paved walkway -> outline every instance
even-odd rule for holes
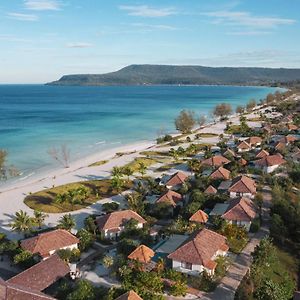
[[[263,194],[262,224],[260,229],[253,237],[247,245],[243,250],[236,258],[233,264],[229,268],[225,276],[214,292],[207,294],[200,298],[204,300],[233,300],[236,291],[241,281],[248,271],[251,265],[252,259],[251,254],[256,246],[258,245],[261,239],[269,235],[269,214],[271,203],[271,192],[269,187],[264,187]]]

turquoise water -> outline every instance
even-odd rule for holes
[[[157,136],[157,132],[162,128],[167,132],[174,132],[174,117],[183,109],[190,109],[195,111],[197,115],[204,114],[208,115],[216,104],[224,101],[231,103],[233,107],[239,104],[244,104],[251,98],[259,99],[263,98],[270,92],[274,92],[274,88],[258,87],[202,86],[147,86],[125,87],[65,87],[34,85],[0,85],[0,148],[6,149],[9,153],[9,162],[26,173],[50,166],[54,164],[47,153],[49,148],[63,144],[68,145],[71,150],[72,160],[77,159],[87,154],[127,144],[141,140],[154,140]]]

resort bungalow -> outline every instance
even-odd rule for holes
[[[187,180],[188,176],[184,173],[180,171],[171,176],[171,177],[166,183],[166,187],[169,189],[177,189],[181,187],[183,183]]]
[[[244,197],[240,197],[242,198],[233,199],[228,202],[228,205],[221,217],[227,221],[232,224],[235,224],[239,226],[244,226],[248,231],[250,230],[251,222],[256,218],[257,214],[256,208],[254,204],[250,199]]]
[[[297,137],[296,137],[292,135],[289,135],[285,136],[278,141],[285,144],[285,145],[289,145],[289,144],[294,142],[298,140]]]
[[[250,151],[252,148],[250,144],[249,145],[246,141],[242,141],[237,145],[237,149],[239,153],[246,152]]]
[[[219,167],[226,164],[230,163],[230,160],[229,160],[221,155],[216,155],[209,158],[208,158],[202,161],[201,164],[203,166],[207,166],[212,168],[217,167]]]
[[[205,224],[208,220],[208,216],[203,210],[199,210],[193,214],[189,219],[190,222],[192,222],[200,224]]]
[[[242,175],[233,179],[228,190],[230,197],[231,198],[242,197],[246,197],[251,199],[255,197],[256,191],[256,184],[254,180],[244,175]]]
[[[223,154],[224,156],[229,157],[236,157],[236,153],[231,149],[227,149]]]
[[[255,148],[260,146],[262,142],[262,138],[261,138],[257,136],[252,136],[254,137],[250,137],[245,140],[252,148]]]
[[[277,169],[277,168],[287,162],[284,160],[280,154],[274,154],[276,155],[272,155],[266,156],[254,162],[256,166],[261,167],[265,173],[271,173]]]
[[[298,127],[296,125],[292,124],[288,124],[287,127],[289,131],[297,131],[298,129]]]
[[[177,207],[183,207],[184,203],[184,200],[182,195],[174,191],[170,190],[169,190],[159,198],[157,199],[155,203],[164,203],[169,204],[170,208],[170,213],[174,214],[174,209]]]
[[[0,281],[0,295],[0,299],[19,300],[27,300],[32,299],[36,300],[45,299],[54,299],[41,292],[61,278],[65,277],[70,271],[68,264],[61,259],[55,254],[48,259],[42,261],[26,270],[11,278],[4,283]],[[1,297],[6,294],[6,297]]]
[[[194,236],[190,238],[182,245],[173,252],[168,255],[168,258],[172,260],[172,268],[177,271],[191,275],[197,276],[204,271],[207,271],[210,275],[214,274],[214,271],[217,265],[215,259],[219,256],[225,256],[229,248],[226,243],[226,237],[223,236],[213,231],[207,229],[203,229]]]
[[[230,173],[231,173],[230,171],[226,169],[221,166],[222,167],[220,167],[216,170],[210,174],[209,178],[213,180],[221,179],[222,180],[228,180],[230,177]]]
[[[269,155],[269,151],[268,153],[266,150],[262,150],[258,152],[256,156],[256,158],[264,158],[264,157]]]
[[[215,188],[211,185],[209,186],[208,186],[204,192],[204,194],[212,195],[217,193],[217,189]]]
[[[49,257],[59,250],[66,249],[72,250],[78,248],[79,239],[69,232],[69,231],[61,229],[55,230],[39,234],[37,236],[23,240],[21,241],[21,245],[22,249],[26,250],[33,254],[38,254],[44,259]]]
[[[240,158],[238,161],[239,165],[244,166],[248,164],[247,160],[243,159],[245,158]]]
[[[135,212],[131,210],[124,210],[122,211],[117,211],[97,218],[96,221],[98,228],[104,238],[108,238],[110,239],[117,238],[120,234],[125,229],[125,225],[132,219],[137,221],[137,228],[143,228],[143,227],[146,222],[146,220],[140,216],[140,215]]]
[[[156,266],[155,262],[151,261],[155,254],[155,252],[151,249],[148,247],[144,245],[140,245],[132,252],[128,255],[128,259],[132,261],[133,262],[137,262],[141,265],[142,269],[146,271],[150,271]]]
[[[123,294],[114,300],[143,300],[137,293],[132,290],[129,291]]]

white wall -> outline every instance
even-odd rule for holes
[[[78,249],[78,244],[73,244],[65,247],[59,248],[61,249],[53,250],[49,251],[49,256],[53,255],[56,251],[61,250],[70,249],[68,250]]]
[[[250,193],[240,193],[230,192],[230,198],[242,197],[246,197],[252,199],[254,198],[254,195]]]

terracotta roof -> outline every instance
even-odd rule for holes
[[[56,253],[49,258],[44,260],[10,279],[7,282],[11,284],[15,284],[35,290],[41,291],[45,289],[51,285],[59,279],[67,275],[70,271],[69,267],[63,260],[62,261]]]
[[[298,130],[298,127],[296,125],[292,124],[288,124],[287,126],[289,130],[293,131],[294,130]]]
[[[237,177],[232,181],[231,185],[228,190],[230,191],[228,192],[244,193],[248,193],[255,194],[256,192],[256,184],[254,180],[244,175],[242,175]]]
[[[202,265],[207,268],[214,268],[215,264],[211,261],[216,252],[222,248],[226,246],[226,237],[223,236],[213,231],[209,230],[205,228],[200,231],[196,236],[186,242],[175,251],[168,255],[168,259],[169,258],[176,261],[186,262],[194,264]]]
[[[237,148],[242,149],[251,149],[251,145],[246,142],[247,141],[243,141],[239,143],[237,147]]]
[[[234,199],[229,202],[229,205],[226,211],[222,216],[224,219],[228,220],[245,221],[249,221],[253,220],[256,216],[256,208],[254,204],[251,200],[247,198],[242,197],[240,198]]]
[[[27,239],[21,241],[21,247],[26,250],[34,254],[37,253],[44,257],[48,257],[50,251],[56,251],[62,248],[67,247],[79,243],[79,239],[73,235],[69,232],[63,229],[55,230],[39,234],[37,236]]]
[[[3,300],[54,300],[56,299],[45,294],[35,290],[29,289],[28,288],[13,284],[3,281],[0,277],[0,299]]]
[[[155,252],[151,249],[148,247],[144,245],[141,245],[138,247],[130,254],[128,256],[129,259],[136,260],[142,263],[147,263],[151,261],[151,259],[155,254]]]
[[[278,150],[284,150],[286,148],[286,144],[283,142],[279,142],[275,145],[275,149]]]
[[[189,219],[189,221],[193,222],[202,223],[206,223],[208,219],[208,215],[202,210],[199,210],[193,214]]]
[[[244,159],[242,157],[238,162],[239,164],[243,166],[247,165],[248,162]]]
[[[122,210],[124,211],[119,211],[113,212],[97,218],[96,220],[99,230],[109,230],[116,229],[125,225],[129,220],[134,219],[138,221],[140,223],[146,223],[146,220],[140,216],[140,215],[135,212],[131,210]]]
[[[206,165],[218,167],[224,164],[226,164],[230,162],[228,159],[220,155],[215,155],[217,156],[214,156],[210,158],[206,159],[201,162],[201,165]]]
[[[236,157],[236,153],[231,149],[227,149],[223,154],[224,155],[230,155],[234,157]]]
[[[284,136],[282,139],[281,138],[279,142],[281,142],[287,144],[294,142],[298,140],[295,136],[290,135],[286,135],[288,136]]]
[[[115,299],[116,300],[143,300],[138,294],[131,290],[131,291],[128,292],[122,295]]]
[[[206,190],[203,192],[206,194],[216,194],[217,193],[217,189],[215,188],[211,185],[209,186],[208,186]]]
[[[270,153],[265,150],[261,150],[256,156],[256,158],[262,158],[269,155],[269,154]]]
[[[164,194],[157,200],[156,199],[156,203],[161,203],[163,202],[168,203],[173,206],[175,207],[176,206],[178,202],[182,201],[183,199],[182,195],[178,193],[171,190],[169,190]]]
[[[185,173],[181,172],[178,172],[176,173],[170,178],[166,184],[168,186],[175,186],[181,184],[183,184],[188,177]]]
[[[256,161],[255,160],[255,164],[259,165],[260,166],[267,166],[265,167],[272,166],[281,165],[287,162],[279,155],[277,154],[274,155],[272,155],[266,156]]]
[[[230,171],[226,169],[221,166],[222,167],[220,167],[212,173],[209,177],[213,179],[224,179],[226,180],[230,178],[230,173],[231,173]]]
[[[248,144],[253,145],[254,145],[258,144],[262,142],[262,138],[255,136],[251,137],[250,137],[245,140]]]

